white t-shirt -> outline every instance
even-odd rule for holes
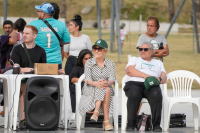
[[[136,69],[148,75],[152,76],[159,77],[161,76],[161,72],[165,72],[166,73],[165,69],[162,62],[159,60],[153,59],[149,62],[145,60],[144,60],[140,57],[131,57],[129,61],[126,67],[126,68],[131,65],[135,65],[135,69]],[[126,80],[126,82],[131,81],[144,82],[145,80],[144,78],[138,77],[134,77],[128,76]]]
[[[125,35],[127,35],[127,31],[124,29],[120,29],[120,32],[121,40],[125,40]]]
[[[64,46],[64,52],[68,52],[70,54],[68,55],[76,56],[76,58],[79,54],[81,50],[86,49],[92,50],[92,43],[89,37],[90,36],[88,36],[84,34],[83,34],[79,37],[73,37],[73,35],[70,35],[71,39],[70,43],[65,45]]]

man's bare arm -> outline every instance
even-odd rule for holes
[[[126,68],[126,73],[128,76],[135,77],[140,77],[146,79],[146,77],[147,77],[151,76],[144,73],[139,71],[140,70],[135,69],[135,65],[131,65]]]
[[[164,49],[162,49],[158,50],[160,49],[156,50],[158,49],[154,50],[155,51],[154,56],[155,57],[167,57],[165,56],[169,55],[169,50],[168,45],[164,45],[164,47],[163,45]]]

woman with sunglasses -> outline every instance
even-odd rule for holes
[[[166,83],[167,78],[165,70],[163,64],[160,60],[152,59],[153,58],[154,50],[153,45],[147,42],[144,42],[139,49],[139,53],[140,57],[134,57],[130,58],[125,70],[127,75],[128,75],[124,89],[125,93],[128,98],[127,103],[127,113],[128,111],[127,119],[128,123],[127,124],[127,130],[134,130],[137,118],[137,112],[139,108],[142,98],[146,98],[148,101],[150,105],[152,115],[152,119],[153,131],[157,131],[162,132],[162,128],[160,126],[161,117],[162,103],[162,94],[161,89],[159,85],[160,84]],[[146,80],[150,78],[151,79],[155,81],[153,82],[157,81],[157,85],[147,89],[146,82],[151,83]]]
[[[75,116],[76,100],[76,96],[75,87],[74,83],[78,82],[79,79],[82,74],[84,74],[84,70],[85,64],[88,59],[92,58],[92,53],[91,51],[87,49],[82,49],[84,50],[81,50],[78,56],[77,61],[74,67],[70,76],[71,80],[71,86],[70,90],[71,104],[72,110],[73,116],[72,114],[71,120],[75,120]],[[85,80],[85,78],[81,84],[81,88],[83,87]]]
[[[106,53],[108,52],[107,47],[108,49],[108,46],[105,40],[101,39],[97,40],[93,46],[94,55],[95,57],[87,61],[85,67],[85,83],[83,89],[83,94],[80,101],[79,107],[79,111],[81,115],[85,115],[85,113],[91,110],[95,109],[93,114],[89,120],[97,122],[99,114],[100,115],[104,115],[103,130],[113,130],[113,125],[112,127],[108,119],[112,116],[113,112],[113,101],[114,91],[112,87],[116,78],[115,75],[115,66],[114,62],[105,58]]]

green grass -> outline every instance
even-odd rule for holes
[[[121,19],[126,19],[137,20],[139,19],[139,15],[142,14],[143,16],[143,21],[146,21],[147,17],[153,15],[159,18],[160,22],[169,22],[168,7],[168,1],[166,0],[150,0],[152,1],[146,0],[124,0],[124,5],[125,5],[124,9],[121,10],[127,13],[121,15]],[[8,0],[8,16],[13,17],[38,17],[36,12],[35,5],[40,5],[44,2],[56,2],[60,7],[60,1],[56,0]],[[67,12],[66,10],[67,15],[66,16],[67,20],[71,20],[72,19],[74,15],[79,14],[84,7],[88,5],[92,6],[92,10],[89,14],[81,15],[84,21],[85,20],[97,20],[96,5],[96,0],[71,0],[73,1],[66,0]],[[176,21],[176,23],[184,23],[189,24],[189,22],[191,18],[192,4],[191,0],[187,0],[184,5]],[[101,0],[101,5],[102,11],[101,13],[102,19],[108,19],[110,18],[111,6],[111,0]],[[0,16],[3,16],[3,12],[4,0],[0,0]],[[175,12],[176,12],[182,0],[176,0],[174,1],[175,7]],[[128,18],[127,18],[123,16],[128,16]]]

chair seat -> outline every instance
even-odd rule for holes
[[[195,101],[199,101],[200,99],[200,98],[170,98],[170,101],[173,101],[183,103],[193,103]]]
[[[141,103],[148,103],[148,100],[146,98],[142,98]]]

